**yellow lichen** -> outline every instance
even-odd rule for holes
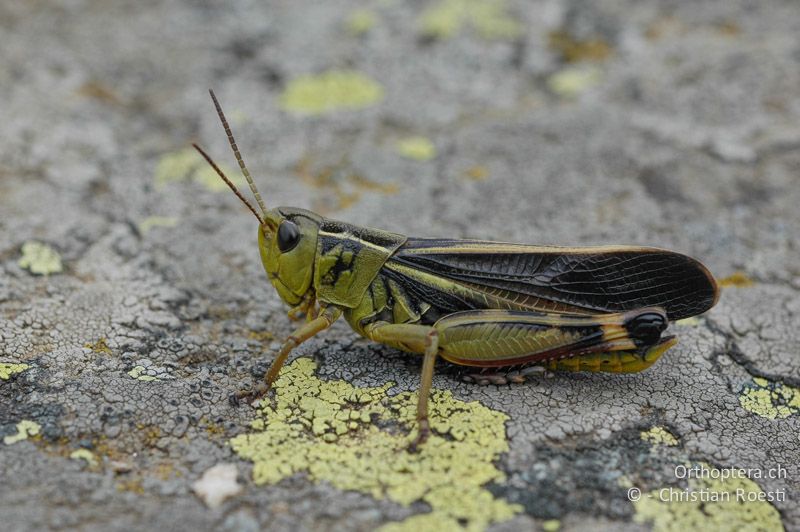
[[[396,145],[397,152],[403,157],[419,161],[427,161],[433,159],[436,155],[436,149],[434,145],[428,138],[421,136],[411,136],[398,141]]]
[[[163,155],[159,160],[156,167],[154,180],[157,188],[162,188],[171,183],[191,180],[203,186],[213,192],[227,190],[227,186],[212,169],[193,148],[186,148],[181,150]],[[237,187],[245,186],[245,182],[240,173],[223,164],[219,164],[220,168]],[[163,217],[158,219],[164,224],[169,222]],[[144,232],[151,227],[145,227]]]
[[[457,520],[441,512],[434,512],[416,515],[408,518],[400,522],[392,522],[377,529],[381,532],[415,532],[419,531],[456,532],[463,531],[465,527],[461,526]]]
[[[194,172],[191,177],[193,181],[201,185],[211,192],[227,192],[229,189],[227,184],[219,177],[214,169],[210,165],[202,163]],[[246,185],[246,182],[239,172],[225,165],[220,165],[223,172],[236,186],[240,188]]]
[[[682,532],[686,530],[723,531],[729,530],[776,531],[784,529],[778,511],[769,501],[769,497],[781,497],[780,492],[765,493],[758,484],[748,478],[706,478],[693,478],[689,479],[687,488],[667,487],[657,489],[641,494],[641,498],[633,503],[636,511],[634,520],[640,523],[651,522],[653,532]],[[707,464],[702,465],[708,469],[713,469]]]
[[[512,39],[518,37],[523,31],[522,23],[507,13],[507,2],[503,0],[440,0],[423,12],[418,22],[422,34],[429,37],[442,39],[452,37],[465,27],[471,27],[482,37],[486,39]]]
[[[387,498],[404,506],[422,500],[431,506],[433,513],[416,517],[414,523],[445,523],[452,529],[462,522],[467,529],[482,530],[489,524],[507,520],[520,510],[519,506],[497,499],[483,487],[485,483],[503,481],[504,475],[491,463],[508,450],[504,424],[507,417],[476,402],[465,403],[454,399],[450,392],[435,391],[431,396],[430,419],[433,434],[417,455],[406,450],[411,438],[406,429],[415,426],[416,393],[404,393],[393,396],[386,395],[393,383],[375,387],[358,388],[342,380],[322,381],[314,375],[315,362],[302,357],[283,370],[274,386],[276,395],[273,403],[262,404],[259,416],[250,425],[256,432],[237,436],[229,442],[239,457],[254,461],[253,477],[256,484],[274,484],[297,473],[305,472],[312,481],[326,481],[343,490],[355,490],[379,498]],[[404,521],[400,526],[414,526]]]
[[[354,11],[348,17],[346,24],[347,31],[352,35],[359,36],[366,34],[374,27],[378,19],[372,10],[362,8]]]
[[[94,352],[109,355],[113,353],[110,347],[108,346],[106,338],[101,338],[95,342],[92,342],[84,344],[84,347],[90,349]]]
[[[38,423],[30,420],[23,420],[16,424],[17,434],[5,436],[3,441],[7,446],[27,439],[30,436],[35,436],[40,433],[41,427]]]
[[[752,385],[745,386],[739,397],[740,404],[745,409],[755,414],[768,419],[782,419],[800,413],[800,389],[787,385],[760,378],[754,378]]]
[[[17,264],[22,268],[28,269],[32,273],[42,275],[47,275],[61,272],[63,268],[60,254],[54,249],[48,245],[40,242],[32,241],[28,241],[23,244],[22,249],[22,255]]]
[[[633,481],[626,475],[622,475],[617,478],[616,484],[621,487],[628,488],[632,487],[633,485]]]
[[[186,180],[193,171],[198,167],[201,160],[199,155],[196,151],[188,149],[185,149],[171,153],[167,153],[160,158],[157,164],[155,172],[155,182],[157,187],[162,187],[173,182]]]
[[[178,222],[178,218],[171,216],[151,216],[144,219],[138,223],[138,228],[141,233],[145,234],[155,227],[174,227]]]
[[[91,467],[95,467],[98,463],[93,453],[87,449],[79,449],[74,451],[69,455],[71,459],[76,460],[83,460]]]
[[[384,91],[382,86],[362,73],[346,70],[332,70],[316,75],[302,76],[291,81],[281,96],[280,104],[283,109],[299,114],[310,115],[320,115],[341,110],[352,110],[366,108],[379,102],[383,99]]]
[[[30,367],[29,365],[21,363],[0,363],[0,379],[4,380],[8,380],[12,376],[16,374],[20,373],[24,371]]]
[[[542,530],[546,532],[557,532],[561,527],[561,522],[557,519],[552,519],[542,522]]]
[[[157,377],[145,374],[146,370],[145,366],[136,366],[128,372],[128,375],[135,379],[146,382],[150,382],[159,380]]]
[[[737,271],[728,276],[718,280],[718,285],[725,288],[730,287],[735,287],[740,288],[753,286],[754,282],[747,274],[741,271]]]
[[[675,446],[679,443],[675,436],[661,426],[655,426],[648,430],[639,432],[642,440],[654,444],[658,444],[668,446]]]
[[[547,80],[548,86],[552,92],[565,98],[574,98],[587,89],[599,83],[602,77],[599,69],[592,67],[567,67],[551,75]]]

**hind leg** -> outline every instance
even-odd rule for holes
[[[422,371],[417,410],[419,433],[410,450],[415,450],[426,440],[430,432],[427,407],[436,357],[440,355],[451,363],[482,368],[554,363],[570,367],[565,361],[576,359],[602,363],[599,353],[618,353],[612,360],[621,360],[622,353],[636,357],[652,351],[653,346],[665,345],[660,333],[667,327],[666,313],[660,308],[646,308],[619,314],[582,315],[493,310],[459,312],[441,319],[432,326],[409,324],[374,323],[365,330],[370,339],[425,355]],[[604,371],[579,361],[574,369]],[[638,371],[648,366],[641,364],[631,370]]]
[[[439,351],[439,333],[434,327],[408,324],[382,324],[371,328],[367,331],[371,339],[382,343],[399,344],[412,351],[423,352],[424,356],[420,386],[418,394],[417,417],[418,435],[408,448],[412,452],[418,451],[420,445],[426,441],[430,434],[430,428],[428,418],[428,400],[430,393],[436,358]]]

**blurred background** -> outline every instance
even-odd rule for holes
[[[0,516],[21,530],[39,527],[131,528],[370,528],[428,511],[430,501],[403,505],[390,498],[345,491],[296,475],[276,488],[255,487],[244,461],[237,462],[246,494],[220,510],[205,510],[190,486],[213,463],[236,460],[225,442],[246,430],[253,412],[227,406],[226,396],[262,373],[272,356],[259,354],[292,329],[259,264],[255,221],[189,146],[200,142],[233,178],[237,168],[206,90],[215,89],[267,205],[307,207],[329,217],[417,236],[469,237],[556,245],[641,244],[675,249],[701,259],[725,286],[720,305],[706,318],[677,326],[682,343],[654,377],[560,377],[532,388],[469,387],[453,376],[438,376],[435,385],[508,414],[509,451],[492,459],[506,479],[493,484],[493,496],[517,505],[513,520],[457,521],[458,526],[604,528],[659,526],[655,517],[626,500],[623,478],[635,478],[646,490],[675,480],[669,465],[684,458],[740,467],[797,464],[800,364],[797,359],[800,276],[800,185],[800,4],[794,1],[599,1],[381,0],[367,1],[2,1],[0,14],[0,364],[19,369],[0,381],[0,435],[17,435],[21,419],[38,424],[34,443],[0,446],[0,460],[22,464],[0,474]],[[392,350],[360,342],[341,324],[304,352],[321,360],[321,375],[372,387],[392,379],[402,389],[415,389],[418,366]],[[638,433],[654,424],[670,428],[680,451],[656,465]],[[796,529],[800,514],[790,502],[761,505],[755,514]],[[750,389],[766,395],[766,417],[741,406]],[[760,488],[797,490],[797,471]],[[68,456],[84,448],[97,462],[82,468]],[[157,392],[143,391],[141,375],[166,381]],[[690,510],[659,509],[674,522]],[[110,462],[132,468],[120,474]],[[374,358],[382,369],[370,376]]]

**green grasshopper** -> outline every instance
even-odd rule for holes
[[[694,258],[663,249],[633,246],[555,247],[473,240],[418,238],[328,219],[308,210],[290,207],[266,208],[241,155],[217,97],[209,91],[237,161],[260,209],[259,213],[200,147],[194,146],[258,220],[259,251],[267,276],[283,301],[290,306],[290,319],[307,318],[283,343],[263,382],[252,395],[260,396],[271,387],[292,349],[344,317],[355,332],[369,339],[401,350],[424,355],[417,408],[418,436],[411,446],[414,450],[430,435],[427,406],[437,356],[458,365],[482,368],[541,365],[554,370],[628,373],[645,370],[678,341],[672,336],[661,337],[669,322],[703,313],[717,303],[718,287],[708,269]]]

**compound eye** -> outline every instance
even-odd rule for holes
[[[277,233],[277,243],[279,250],[283,253],[287,252],[294,248],[299,241],[301,235],[299,229],[295,223],[285,220],[279,225]]]

